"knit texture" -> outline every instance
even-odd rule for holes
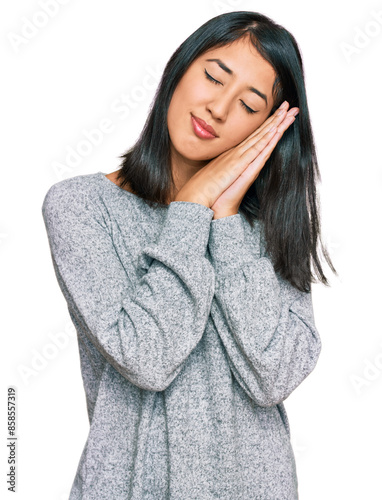
[[[290,428],[283,402],[315,368],[321,349],[321,342],[314,320],[311,293],[300,292],[279,276],[265,253],[260,222],[252,229],[241,213],[214,220],[212,209],[198,203],[177,201],[163,207],[151,208],[139,197],[117,186],[101,172],[73,177],[53,184],[45,195],[42,208],[55,273],[77,333],[82,376],[89,420],[89,431],[68,500],[298,500],[298,485],[295,459],[290,440]]]

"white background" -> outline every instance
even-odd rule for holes
[[[0,233],[2,349],[1,410],[2,439],[0,497],[8,497],[6,481],[7,463],[6,395],[8,385],[18,388],[17,499],[67,500],[88,431],[88,423],[80,370],[78,348],[64,300],[55,277],[40,207],[49,187],[63,178],[102,171],[108,173],[119,169],[119,156],[135,142],[146,118],[158,82],[147,75],[160,74],[176,47],[204,22],[221,13],[233,10],[251,10],[264,13],[293,33],[301,49],[305,68],[306,85],[322,180],[319,186],[323,237],[340,277],[336,277],[324,268],[332,286],[313,285],[314,317],[324,345],[316,368],[285,402],[289,417],[296,460],[301,500],[380,500],[382,393],[381,269],[381,102],[382,2],[330,2],[223,0],[163,1],[77,0],[57,2],[55,15],[40,17],[48,0],[3,2],[0,11],[2,68],[1,89],[1,206]],[[109,120],[109,131],[61,177],[55,165],[66,163],[68,151],[79,149],[87,131],[97,129],[104,118]],[[131,98],[124,115],[117,107],[123,93]],[[22,44],[14,41],[27,31],[29,35]],[[54,348],[53,335],[60,339],[61,347]],[[379,22],[374,19],[373,11],[380,14]],[[30,30],[31,21],[41,27]]]

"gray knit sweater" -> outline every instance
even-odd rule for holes
[[[101,172],[73,177],[53,184],[45,196],[42,207],[55,273],[77,332],[82,375],[90,427],[68,500],[298,500],[296,465],[290,441],[290,428],[283,402],[314,369],[321,350],[321,341],[314,321],[311,294],[302,293],[280,278],[265,254],[260,222],[252,229],[241,213],[214,220],[212,209],[198,203],[178,201],[161,208],[151,208],[139,197],[117,186]]]

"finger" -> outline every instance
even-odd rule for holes
[[[264,148],[265,148],[272,138],[277,132],[278,128],[277,126],[274,126],[264,134],[261,138],[251,142],[248,142],[247,146],[243,153],[240,155],[240,159],[247,165],[252,161],[258,156],[260,155]]]
[[[256,135],[265,131],[265,132],[271,127],[276,124],[281,122],[287,113],[290,112],[290,108],[288,111],[289,106],[288,102],[287,105],[283,108],[279,107],[271,116],[252,133],[250,137],[256,136]]]
[[[248,150],[246,155],[239,156],[237,160],[237,156],[234,162],[228,162],[223,171],[218,165],[211,169],[210,174],[210,180],[207,184],[209,185],[214,184],[218,187],[216,191],[224,192],[233,182],[239,178],[248,167],[248,164],[261,153],[266,145],[277,132],[277,127],[275,127],[265,135],[263,138],[257,142],[253,148]],[[201,171],[200,169],[193,177],[194,180],[197,177]]]
[[[246,144],[241,148],[241,154],[245,153],[249,148],[253,148],[259,138],[265,137],[267,133],[269,133],[272,128],[277,127],[278,131],[283,131],[292,123],[299,112],[299,108],[291,108],[287,114],[283,113],[276,122],[272,123],[265,129],[263,134],[248,140]]]
[[[291,115],[287,116],[286,116],[283,122],[277,127],[277,131],[276,134],[281,134],[279,138],[281,138],[281,137],[285,131],[295,120],[295,116]]]
[[[258,127],[246,138],[239,145],[244,144],[250,139],[260,132],[264,131],[265,128],[273,125],[277,120],[278,123],[281,117],[282,120],[282,116],[285,116],[285,114],[288,110],[289,104],[287,101],[283,101],[287,103],[286,104],[283,109],[282,107],[284,103],[269,117]]]
[[[283,122],[283,120],[292,115],[295,116],[297,115],[299,111],[299,107],[294,107],[287,110],[287,108],[283,109],[285,110],[281,110],[277,111],[271,118],[273,119],[267,124],[266,122],[260,127],[256,130],[255,135],[251,134],[252,135],[248,138],[255,137],[258,133],[260,134],[265,133],[269,130],[274,126],[277,126]]]
[[[264,150],[268,151],[272,152],[272,151],[278,142],[281,138],[285,131],[295,120],[295,116],[291,115],[290,115],[285,118],[285,119],[277,128],[276,132],[273,136],[271,140],[264,149]],[[271,155],[269,154],[268,158]],[[270,150],[271,147],[271,151]]]
[[[241,178],[247,191],[258,176],[261,170],[270,156],[278,142],[279,138],[275,134],[272,139],[257,158],[250,163],[245,171],[241,174],[240,178]]]
[[[273,151],[285,131],[295,120],[295,116],[290,116],[285,121],[282,126],[278,127],[277,131],[273,135],[271,139],[258,156],[249,164],[247,169],[241,174],[246,179],[251,181],[248,186],[248,189],[256,178]]]
[[[237,191],[244,193],[243,198],[245,194],[251,186],[258,176],[263,166],[271,154],[279,139],[274,136],[258,157],[251,163],[248,166],[237,178],[230,187],[234,186]]]
[[[270,132],[273,127],[280,125],[285,118],[286,114],[286,110],[282,110],[281,114],[274,117],[270,122],[265,125],[264,124],[257,130],[245,139],[239,146],[240,154],[243,154],[249,148],[253,146],[256,142],[261,140],[266,134]]]
[[[288,117],[292,115],[297,115],[299,111],[299,108],[295,107],[287,111],[287,108],[280,110],[282,114],[277,114],[273,115],[272,120],[268,123],[266,122],[253,133],[244,140],[238,147],[241,154],[242,154],[258,140],[262,138],[265,134],[269,132],[273,126],[277,127]]]
[[[277,132],[278,130],[278,141],[282,134],[283,129],[279,123],[278,125],[273,125],[271,129],[264,133],[261,139],[258,138],[252,145],[248,145],[247,150],[241,155],[238,149],[239,155],[239,162],[236,156],[235,163],[228,162],[226,167],[222,171],[218,163],[215,167],[212,162],[210,170],[211,179],[213,179],[213,183],[217,183],[225,189],[246,170],[251,162],[258,157]],[[196,179],[200,175],[205,175],[202,169],[192,177]],[[283,120],[287,120],[285,113],[281,115]],[[227,156],[233,152],[229,150],[225,152]],[[218,159],[225,155],[221,154]],[[236,151],[237,146],[232,149]]]

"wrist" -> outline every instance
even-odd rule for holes
[[[229,213],[214,213],[214,216],[212,220],[216,220],[221,218],[228,217],[233,215],[237,215],[239,213],[237,212],[231,212]]]
[[[210,208],[209,204],[205,202],[206,201],[198,197],[192,197],[184,195],[182,196],[183,195],[178,196],[178,194],[173,201],[179,202],[185,202],[194,203],[205,206],[205,207],[210,209]]]
[[[242,267],[247,264],[252,263],[255,256],[255,249],[248,240],[246,236],[244,222],[240,214],[234,214],[231,216],[223,217],[219,220],[215,221],[211,221],[208,246],[214,267],[219,276],[224,275]]]

